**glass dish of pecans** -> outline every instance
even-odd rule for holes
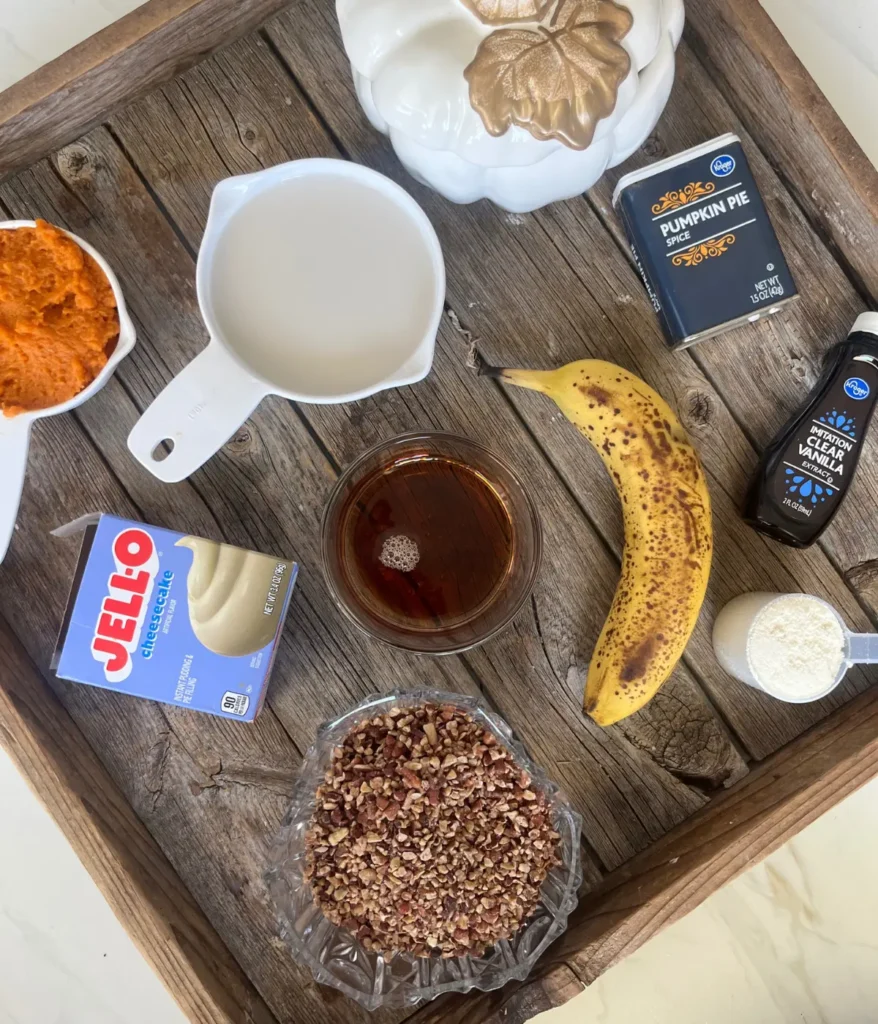
[[[546,948],[564,931],[581,883],[580,820],[559,788],[532,762],[507,725],[479,699],[458,694],[421,691],[372,696],[340,718],[323,725],[306,757],[282,829],[273,847],[266,879],[278,909],[281,933],[297,961],[309,967],[318,983],[335,987],[367,1008],[411,1005],[447,992],[494,989],[527,975]]]

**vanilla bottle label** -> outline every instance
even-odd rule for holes
[[[793,546],[804,547],[814,542],[833,519],[854,477],[862,445],[878,399],[878,313],[863,313],[846,340],[829,351],[822,374],[806,401],[765,450],[750,485],[743,511],[745,520],[758,531]]]
[[[851,360],[842,367],[827,392],[809,407],[784,450],[774,475],[774,499],[787,515],[821,524],[831,516],[848,486],[857,460],[863,435],[873,411],[878,389],[878,371],[871,363]]]

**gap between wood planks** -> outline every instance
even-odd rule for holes
[[[575,909],[565,934],[549,949],[528,978],[497,992],[443,997],[415,1012],[410,1024],[507,1024],[526,1021],[531,1013],[564,1003],[667,927],[703,903],[712,894],[756,864],[878,774],[878,690],[862,694],[754,768],[751,774],[609,877]]]
[[[56,683],[61,695],[77,717],[85,732],[89,730],[89,717],[94,724],[106,708],[119,716],[107,724],[114,728],[121,743],[123,762],[127,765],[129,733],[135,749],[142,734],[148,741],[153,737],[137,729],[147,720],[161,723],[155,751],[150,750],[148,778],[133,779],[116,765],[116,776],[128,788],[132,801],[144,818],[150,820],[153,830],[166,847],[179,855],[181,839],[171,841],[167,831],[167,814],[158,819],[150,818],[150,802],[155,809],[158,795],[165,789],[170,800],[162,800],[162,807],[167,808],[169,802],[184,809],[188,818],[194,808],[189,797],[198,795],[190,791],[180,792],[181,774],[184,790],[187,783],[201,779],[208,783],[215,770],[204,765],[204,757],[191,752],[185,737],[180,735],[181,719],[185,729],[205,738],[204,747],[210,747],[213,738],[223,729],[223,720],[181,712],[176,725],[170,727],[164,711],[152,702],[134,701],[87,687]],[[207,832],[207,841],[193,846],[196,861],[205,858],[209,865],[193,867],[192,860],[185,858],[176,864],[185,875],[193,892],[202,896],[206,893],[206,906],[212,909],[214,922],[233,943],[241,937],[228,925],[228,908],[216,900],[211,887],[216,885],[216,881],[199,886],[200,877],[209,874],[218,863],[224,873],[223,888],[229,899],[234,898],[235,874],[258,889],[263,861],[262,856],[253,857],[249,854],[252,844],[246,845],[246,854],[237,859],[223,856],[222,839],[224,835],[234,835],[225,828],[221,836]],[[260,943],[259,958],[266,963],[265,971],[273,971],[276,979],[281,963],[285,992],[300,987],[313,989],[307,1000],[303,1000],[302,1020],[308,1016],[303,1003],[310,1001],[310,1019],[328,1020],[330,1015],[315,1017],[315,1013],[324,1011],[314,1009],[314,986],[295,982],[297,969],[277,942],[272,909],[269,940],[268,904],[264,899],[257,902],[245,898],[235,920],[244,922],[244,927],[252,930],[248,940],[253,947]],[[286,765],[294,759],[287,751],[296,747],[291,743],[288,729],[267,708],[256,725],[235,734],[242,738],[236,749],[261,750],[260,738],[264,741],[271,730],[283,735],[283,745],[278,739],[277,746],[283,746],[281,761]],[[91,459],[95,443],[87,431],[83,434],[79,423],[72,419],[45,423],[40,428],[41,439],[55,433],[63,433],[71,442],[68,447],[76,451],[81,447],[89,449],[87,459]],[[137,519],[136,507],[130,503],[134,500],[130,486],[123,486],[115,474],[109,473],[103,479],[102,493],[112,495],[111,501],[115,503],[115,511]],[[274,821],[278,798],[274,793],[271,799],[245,797],[239,800],[237,796],[218,799],[220,803],[246,813],[248,806],[257,806],[270,812],[270,819]],[[168,750],[167,738],[172,735],[181,742],[172,744],[176,755],[173,759],[178,769],[182,767],[171,780],[178,789],[164,785]],[[287,1020],[289,1012],[289,998],[279,998],[277,988],[269,987],[275,997],[274,1002],[279,1016]],[[93,747],[112,766],[113,760],[101,746],[100,730],[92,729],[90,735]],[[203,827],[222,828],[226,823],[221,818],[218,823],[208,810],[205,815],[194,819]],[[216,771],[226,770],[223,781],[238,781],[231,778],[234,758],[230,758],[231,765],[217,766]],[[121,399],[125,392],[120,388],[118,395],[120,410],[123,417],[129,413]],[[42,538],[33,538],[33,531],[22,530],[39,543],[39,559],[43,559]],[[253,970],[252,955],[249,962],[251,976],[258,984],[261,972]],[[179,815],[175,809],[169,813],[179,828]],[[125,725],[129,709],[132,715],[130,730]],[[247,957],[241,955],[240,942],[237,950],[242,963],[248,963]],[[49,206],[61,224],[64,216],[58,217],[57,207]],[[93,470],[104,465],[96,458],[92,464]],[[239,725],[231,722],[230,731],[241,730]],[[259,832],[260,842],[267,838],[265,830]],[[42,665],[47,661],[47,656],[38,658]],[[116,386],[115,381],[108,386],[111,391]],[[49,558],[57,565],[53,552]],[[39,442],[34,445],[34,452],[41,446]],[[45,178],[51,177],[44,167]],[[282,811],[276,815],[279,824]],[[52,181],[57,182],[57,176],[51,175]],[[385,1014],[380,1019],[390,1020]],[[191,504],[197,505],[198,501],[193,499]],[[230,874],[232,882],[226,882]],[[259,733],[251,732],[256,727]],[[55,628],[53,622],[48,629]]]
[[[543,452],[544,456],[545,454],[545,450],[542,445],[538,445],[539,450]],[[123,487],[122,489],[125,494],[129,493],[126,488]],[[174,226],[174,224],[173,220],[169,219],[172,226]],[[118,477],[116,477],[116,473],[112,475],[118,480]],[[507,397],[507,402],[508,400],[508,396],[504,396]],[[550,461],[549,459],[550,463],[551,465],[551,459]],[[120,487],[121,485],[121,480],[120,482]]]
[[[140,518],[145,522],[148,518],[139,503],[120,478],[109,460],[91,435],[86,424],[82,421],[81,416],[76,409],[69,413],[78,424],[84,436],[89,442],[96,457],[104,466],[108,475],[114,480],[121,492],[125,494]],[[304,753],[280,720],[279,723],[297,756],[301,759]],[[162,704],[156,704],[156,708],[166,723],[169,732],[175,732],[173,724],[168,718]],[[117,382],[136,408],[137,403],[122,378],[117,377]],[[209,502],[199,491],[190,479],[190,483],[209,512],[211,507]],[[50,159],[46,161],[64,188],[68,187],[62,176],[58,174]],[[0,211],[6,219],[14,219],[6,206],[0,200]],[[218,533],[222,533],[220,526],[214,519]],[[184,741],[177,735],[178,740],[186,750]],[[168,218],[175,231],[177,226]],[[40,676],[45,679],[45,673],[40,671]],[[155,196],[156,205],[162,207]],[[166,211],[162,210],[164,216],[168,216]]]
[[[359,158],[393,175],[388,166],[392,156],[385,141],[362,127],[362,119],[354,116],[349,108],[350,90],[346,85],[347,77],[340,84],[336,84],[336,75],[347,72],[347,66],[337,40],[337,27],[327,12],[317,5],[305,3],[306,11],[290,13],[270,23],[268,30],[281,50],[299,71],[295,81],[308,81],[308,94],[304,102],[321,103],[326,111],[332,111],[339,131],[356,140],[355,147]],[[804,716],[800,710],[792,715],[785,709],[779,712],[774,708],[768,717],[764,707],[753,700],[745,700],[741,714],[748,723],[755,712],[754,726],[750,729],[748,747],[758,756],[763,756],[830,711],[826,706],[811,708]],[[609,248],[617,255],[615,243],[605,238],[606,228],[591,214],[593,225],[589,225],[574,204],[561,204],[557,207],[559,223],[571,219],[573,229],[568,238],[569,225],[561,228],[558,238],[553,239],[555,256],[570,274],[569,262],[559,258],[560,243],[566,242],[573,245],[605,242],[604,248]],[[801,568],[793,572],[784,559],[773,554],[771,558],[772,574],[777,576],[781,570],[794,586],[798,578],[798,589],[810,589],[814,577],[826,572],[832,573],[832,568],[821,551],[819,557],[802,557],[797,563]],[[737,498],[733,501],[725,489],[721,492],[727,508],[723,515],[734,515],[734,522],[727,522],[722,541],[734,548],[743,540],[749,545],[751,558],[758,554],[755,536],[740,523],[737,513]],[[728,425],[735,428],[736,437],[726,446],[720,445],[714,453],[711,465],[718,460],[732,468],[736,468],[741,456],[748,458],[754,453],[752,447],[744,435],[739,433],[733,419],[729,414]],[[583,483],[582,471],[591,472],[581,454],[585,446],[577,447],[561,439],[559,434],[559,456],[572,461],[562,469],[570,472],[574,478],[578,472],[578,485]],[[649,358],[652,370],[660,375],[672,372],[679,378],[678,368],[672,368],[665,351],[649,356],[650,348],[638,343],[642,351],[633,356],[637,359]],[[467,228],[473,231],[476,242],[485,240],[486,225],[480,222],[492,219],[487,207],[478,209],[475,215],[466,214]],[[581,323],[573,318],[583,311],[562,302],[560,315],[567,321],[571,335],[585,342]],[[627,334],[621,333],[616,323],[620,318],[598,304],[597,310],[602,316],[593,316],[590,329],[605,332],[599,321],[610,321],[621,341],[625,341]],[[541,272],[543,285],[549,287],[551,283],[538,263],[529,258],[521,238],[513,239],[507,227],[504,236],[505,242],[521,250],[533,265],[535,273],[539,279]],[[698,652],[703,669],[709,660],[709,639],[703,622],[696,632],[696,645]],[[845,611],[860,610],[843,581],[838,581],[836,597],[845,596],[847,604],[842,600]],[[856,688],[867,684],[861,674],[851,676],[847,693],[839,693],[835,705],[841,702]],[[541,215],[531,218],[515,217],[515,223],[524,225],[519,232],[535,232]],[[648,324],[650,339],[655,336],[655,346],[662,346],[656,322],[650,317]],[[710,676],[710,685],[718,695],[727,684],[727,679]],[[718,394],[712,396],[724,414],[728,412],[728,399]],[[516,395],[514,401],[531,416],[527,398]],[[534,423],[538,428],[543,420],[556,418],[535,412]],[[700,373],[692,374],[694,385],[696,376],[708,390],[710,384]],[[766,574],[761,570],[753,570],[751,583]],[[601,239],[589,238],[595,226],[599,226]],[[563,301],[563,294],[551,294],[552,301]],[[671,152],[682,150],[686,145],[675,145]],[[628,277],[634,278],[626,261],[625,266]],[[736,731],[741,737],[741,715]],[[722,104],[724,100],[717,92],[716,101]],[[724,579],[723,584],[727,591],[729,581]],[[524,267],[518,267],[516,272],[523,273]],[[809,580],[806,586],[801,585],[804,579]],[[684,360],[683,384],[686,377]],[[495,215],[494,220],[501,221],[501,217]],[[548,428],[548,424],[542,422],[543,428]],[[758,585],[748,589],[761,589]],[[556,462],[556,469],[563,468]],[[750,746],[755,738],[756,746]],[[637,318],[626,317],[634,322]],[[487,250],[482,256],[488,258]],[[443,226],[449,228],[450,221]],[[696,363],[690,365],[697,370]],[[517,358],[524,358],[520,352]]]
[[[490,380],[492,384],[514,416],[553,470],[559,482],[601,541],[610,558],[617,564],[621,564],[607,537],[587,510],[556,465],[554,459],[541,442],[505,388],[496,380]],[[265,28],[261,28],[258,33],[272,55],[286,73],[325,132],[344,158],[350,160],[354,159],[296,75],[293,69],[274,43]],[[702,677],[690,659],[684,655],[683,660],[693,677],[701,693],[702,698],[726,729],[733,746],[745,763],[751,760],[744,744],[729,720],[711,698]],[[456,332],[462,335],[468,346],[466,357],[467,366],[481,358],[478,348],[478,341],[465,326],[466,318],[457,313],[447,302],[446,312]],[[693,782],[691,777],[687,780],[690,786]],[[629,742],[634,742],[629,735]]]
[[[55,177],[55,180],[59,180],[56,178],[58,177],[52,176]],[[133,176],[133,172],[132,170],[132,174]]]
[[[128,493],[127,490],[122,482],[123,481],[119,481],[120,485],[125,493]],[[54,179],[59,182],[63,181],[63,179],[59,179],[57,175],[53,175]],[[65,186],[66,188],[66,184],[65,182]]]
[[[841,565],[837,557],[823,538],[817,541],[817,545],[823,552],[832,567],[872,625],[878,628],[878,612],[861,594],[847,572]],[[620,252],[636,273],[637,268],[628,245],[618,234],[618,226],[609,221],[600,203],[586,192],[583,197],[598,218],[605,226]],[[759,454],[761,447],[748,426],[744,417],[736,411],[732,405],[724,403],[731,417],[751,446],[755,454]],[[685,351],[705,377],[716,394],[722,396],[722,392],[714,376],[698,353],[696,345]],[[840,264],[842,270],[846,269],[844,265]]]
[[[193,1024],[278,1024],[214,928],[210,924],[150,833],[122,794],[84,736],[21,645],[4,618],[0,616],[0,738],[16,766],[59,827],[132,940]]]
[[[538,445],[539,450],[543,452],[545,455],[545,450],[542,445]],[[505,396],[504,397],[505,399]]]
[[[541,449],[544,453],[545,451],[545,450],[541,444],[539,447],[540,451]],[[227,109],[228,111],[228,108]],[[242,140],[243,142],[243,139]]]
[[[844,274],[851,286],[866,305],[875,301],[869,297],[868,290],[819,220],[800,201],[798,191],[749,133],[744,122],[744,141],[761,153],[783,186],[786,193],[808,226],[815,234]],[[639,272],[626,239],[622,234],[620,225],[613,220],[607,209],[590,189],[583,197],[607,231],[625,260],[639,278]],[[865,599],[841,564],[837,555],[824,537],[817,542],[830,564],[872,625],[878,628],[878,611]],[[693,346],[680,353],[690,357],[716,393],[722,399],[723,393],[698,346]],[[729,414],[756,453],[761,452],[761,446],[743,415],[737,411],[734,405],[724,401]],[[709,74],[702,55],[697,49],[690,47],[689,51],[705,76]],[[742,119],[739,109],[726,92],[722,97],[730,106],[738,119]],[[701,98],[697,90],[692,90],[693,102],[702,110]]]
[[[557,478],[569,497],[600,539],[608,555],[618,564],[619,560],[608,537],[596,519],[591,515],[579,496],[560,470],[550,452],[543,447],[532,427],[498,380],[492,379],[492,383],[497,387],[519,424],[552,467]],[[694,662],[684,653],[681,659],[690,671],[700,690],[702,699],[726,728],[729,739],[742,761],[749,764],[754,761],[733,725],[724,712],[713,700]],[[465,360],[467,367],[476,372],[485,361],[478,348],[480,339],[464,326],[464,320],[448,305],[446,311],[454,329],[461,337],[467,347]],[[709,795],[717,788],[706,789],[703,781],[680,773],[679,778]],[[638,745],[636,737],[626,736],[634,745]],[[624,721],[620,724],[624,731]],[[551,237],[547,230],[546,235]]]
[[[758,0],[702,0],[687,12],[685,39],[704,68],[706,54],[711,53],[711,78],[724,86],[721,91],[740,122],[751,126],[748,133],[757,139],[772,169],[867,306],[874,307],[877,300],[874,256],[878,251],[874,238],[867,247],[844,248],[839,239],[850,238],[851,223],[841,224],[849,211],[862,229],[870,230],[869,220],[878,210],[878,173],[768,14]],[[840,206],[832,191],[837,179],[854,200],[852,211],[830,209]],[[742,50],[749,52],[755,64],[753,82],[741,80]],[[772,148],[770,143],[779,126],[788,124],[793,128],[781,145]],[[786,109],[772,109],[771,100],[778,96],[786,102]],[[812,160],[802,159],[813,139]],[[809,211],[806,196],[815,203]],[[820,188],[828,189],[828,195],[820,195]],[[770,104],[766,110],[764,98],[769,96]]]
[[[190,102],[189,91],[188,89],[185,90],[181,87],[179,91],[179,95],[177,97],[177,103],[181,100],[188,104]],[[220,76],[224,82],[227,75],[228,77],[229,71],[227,70],[223,70]],[[688,786],[692,778],[692,773],[686,772],[686,782]],[[159,105],[153,113],[157,116],[157,111],[163,106],[161,105],[166,101],[162,100],[158,101]],[[188,237],[193,237],[193,227],[190,223],[188,230],[189,234]],[[219,162],[217,160],[213,160],[211,164],[214,168],[213,173],[216,173],[216,169],[215,165]],[[226,174],[230,168],[228,168],[226,163],[222,160],[222,165],[225,170]],[[545,461],[540,454],[541,465],[545,466]],[[227,126],[227,130],[234,131],[233,127],[231,125]],[[219,69],[215,68],[211,74],[219,73]],[[671,774],[673,773],[673,769],[664,769]],[[211,85],[212,90],[217,88],[215,83]],[[233,57],[232,59],[233,63],[232,63],[231,67],[236,68]],[[162,130],[157,129],[159,137],[162,133]],[[247,160],[252,159],[251,155],[248,153]],[[267,60],[267,55],[262,58],[262,60]],[[230,113],[229,112],[227,106],[226,108],[226,114]],[[187,246],[186,248],[191,251],[191,246]],[[581,714],[577,707],[577,715]],[[631,744],[632,750],[636,745]],[[202,131],[204,130],[204,126],[202,121]],[[141,175],[145,173],[141,168]],[[538,452],[541,450],[537,447],[536,451]],[[238,167],[235,169],[241,170],[242,168]],[[132,169],[132,177],[135,173]],[[154,122],[158,125],[158,121]],[[257,52],[254,48],[254,53]],[[199,122],[201,119],[199,116]],[[689,787],[694,789],[695,787]],[[247,149],[246,145],[244,148]],[[280,72],[280,69],[277,70]],[[137,162],[135,159],[135,163]]]

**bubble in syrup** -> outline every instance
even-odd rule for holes
[[[417,544],[411,537],[401,534],[387,538],[383,543],[379,557],[379,561],[385,566],[403,572],[410,572],[414,570],[420,561],[420,552]]]

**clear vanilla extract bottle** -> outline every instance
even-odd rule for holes
[[[871,312],[860,315],[846,340],[834,346],[827,355],[822,374],[802,407],[798,410],[764,452],[748,491],[744,509],[744,520],[759,532],[794,547],[807,547],[818,539],[836,514],[850,486],[857,467],[861,447],[878,399],[878,313]]]

